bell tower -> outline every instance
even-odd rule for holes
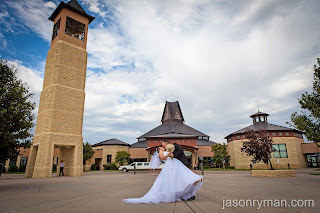
[[[95,19],[85,12],[76,0],[72,0],[67,3],[61,2],[49,18],[54,24],[52,36],[51,46],[47,54],[47,58],[42,92],[41,93],[36,130],[27,165],[25,177],[31,178],[50,178],[52,174],[53,158],[53,153],[55,148],[60,148],[60,155],[59,159],[65,162],[64,172],[66,176],[81,176],[83,173],[83,140],[82,133],[85,95],[85,86],[87,59],[86,47],[88,32],[88,25]]]

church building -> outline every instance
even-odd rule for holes
[[[191,167],[193,168],[197,166],[199,161],[205,158],[210,158],[214,155],[211,151],[211,145],[216,143],[209,140],[209,136],[185,124],[183,115],[178,101],[174,102],[166,102],[162,116],[161,120],[162,124],[158,126],[144,134],[138,137],[138,142],[132,144],[129,148],[129,153],[130,151],[132,161],[150,161],[150,159],[157,147],[161,146],[161,144],[164,140],[168,140],[170,142],[179,144],[183,149],[186,156],[187,157]]]

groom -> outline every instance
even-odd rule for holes
[[[189,164],[186,156],[185,155],[183,150],[181,146],[176,143],[174,143],[175,149],[173,153],[173,157],[176,158],[182,162],[185,166],[189,167]],[[166,145],[170,143],[166,140],[165,139],[162,143],[162,147],[165,148]],[[192,196],[192,197],[187,200],[195,200],[195,196]]]

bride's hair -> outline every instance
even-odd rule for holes
[[[166,151],[171,152],[173,152],[175,150],[175,146],[173,144],[170,144],[166,145]]]

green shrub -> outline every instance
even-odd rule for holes
[[[19,167],[19,172],[25,172],[26,168],[26,164],[21,164]]]
[[[9,168],[9,172],[17,172],[18,171],[18,167],[15,165],[11,165]]]
[[[116,164],[114,163],[109,163],[102,166],[106,169],[104,170],[118,170],[118,168]]]
[[[226,169],[235,169],[235,167],[231,166],[225,166]]]
[[[210,169],[210,166],[203,166],[203,169]]]
[[[56,164],[53,164],[52,171],[53,172],[57,170],[57,168]]]
[[[110,167],[111,165],[111,170],[118,170],[119,167],[118,167],[116,163],[111,163]]]
[[[3,173],[7,172],[6,171],[4,164],[3,163],[2,172]]]
[[[104,164],[103,166],[105,170],[110,170],[111,166],[110,168],[110,164]]]
[[[96,164],[92,164],[91,169],[92,170],[97,170],[97,168]]]

